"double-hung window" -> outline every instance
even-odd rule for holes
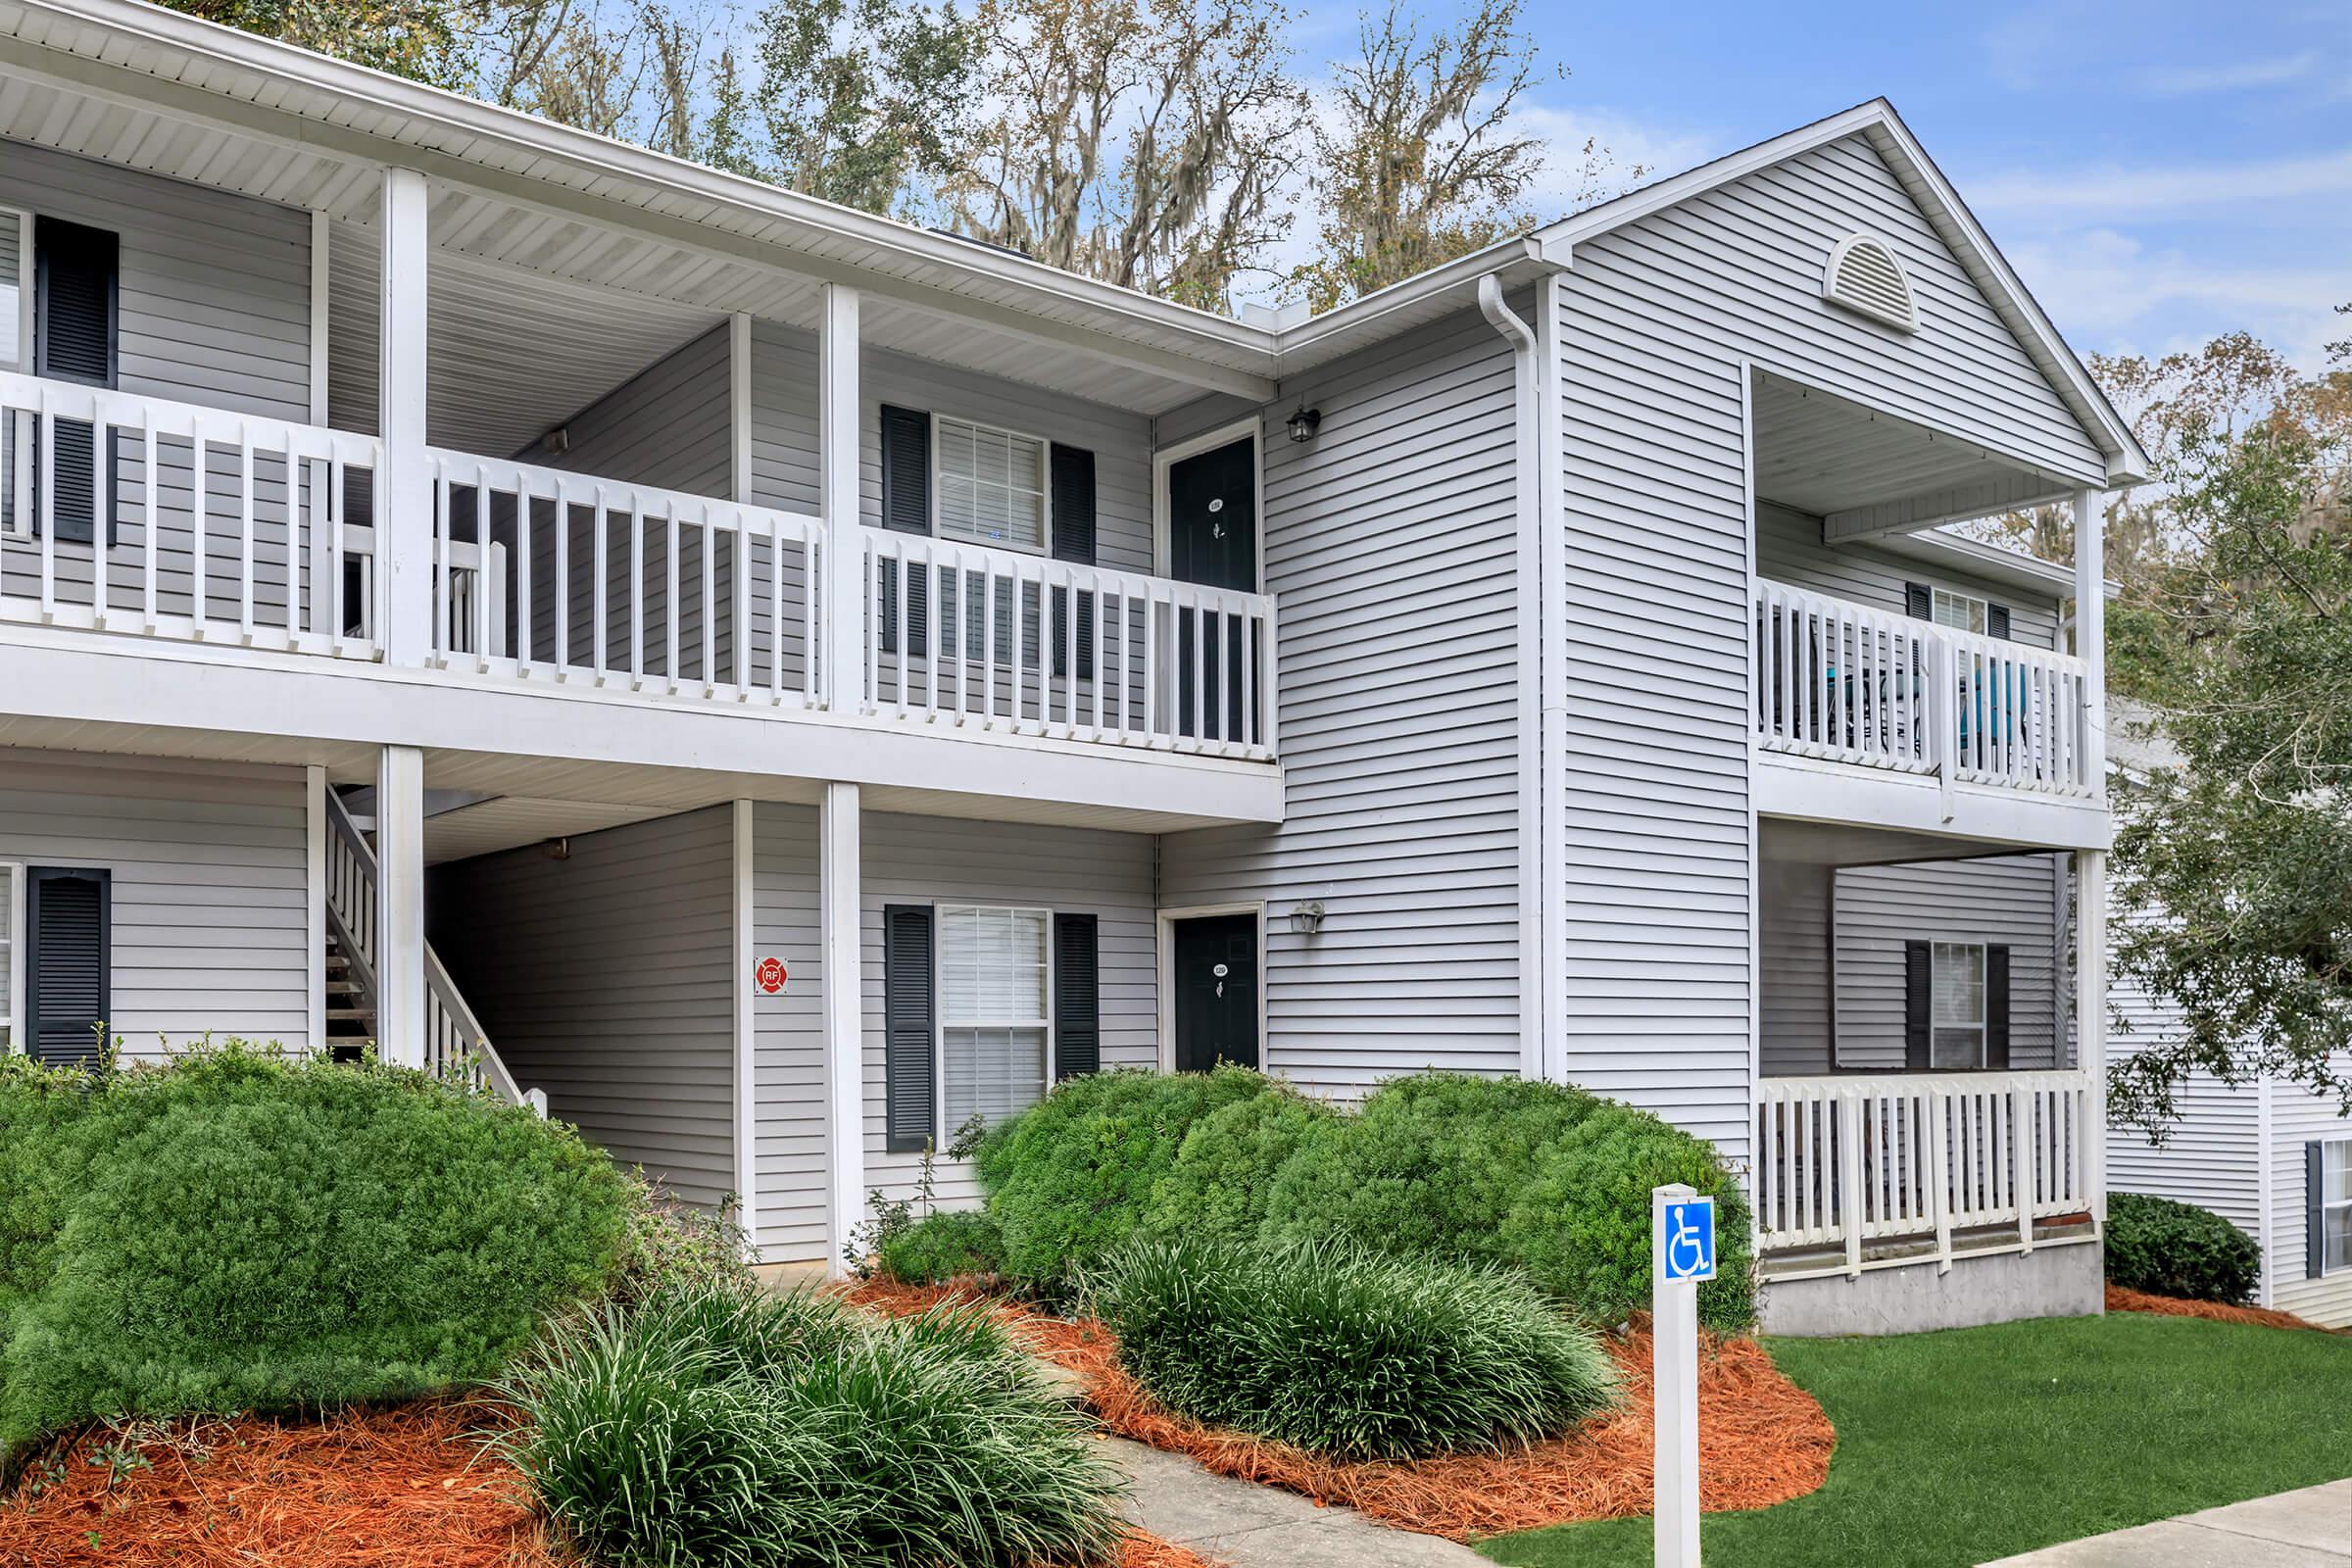
[[[937,461],[937,533],[942,537],[1043,554],[1049,546],[1047,443],[1043,439],[943,416],[933,416]]]
[[[1938,1069],[1977,1069],[1985,1065],[1987,1005],[1986,948],[1982,944],[1936,942],[1933,948],[1932,1067]]]
[[[956,1129],[976,1113],[991,1126],[1042,1100],[1051,1082],[1051,913],[1050,909],[940,904],[937,907],[941,1127]]]
[[[17,863],[0,861],[0,1051],[24,1048],[22,1020],[24,989],[22,951],[24,867]]]
[[[1988,609],[1986,600],[1938,587],[1934,589],[1933,619],[1936,624],[1979,634],[1986,633],[1988,624]]]
[[[2321,1144],[2319,1200],[2315,1215],[2320,1227],[2320,1241],[2317,1250],[2323,1273],[2352,1265],[2352,1139],[2338,1139]]]

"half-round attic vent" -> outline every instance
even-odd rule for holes
[[[1823,294],[1830,302],[1906,331],[1916,331],[1920,323],[1916,303],[1909,282],[1889,245],[1873,235],[1858,233],[1841,240],[1831,253],[1824,279]]]

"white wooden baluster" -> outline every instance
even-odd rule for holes
[[[676,507],[665,507],[667,547],[665,589],[663,611],[666,638],[666,658],[664,674],[667,690],[674,693],[680,689],[680,616],[679,595],[680,573],[680,525]]]
[[[39,487],[39,578],[41,610],[45,619],[54,619],[56,610],[54,550],[56,530],[55,521],[55,428],[57,421],[50,410],[49,395],[44,390],[42,416],[39,421],[39,472],[52,480]]]
[[[707,503],[701,510],[701,656],[700,680],[706,697],[715,694],[719,684],[715,660],[715,630],[717,621],[715,588],[716,536],[710,508]]]
[[[237,453],[239,465],[239,536],[240,540],[239,623],[241,635],[248,645],[253,641],[255,629],[255,593],[254,566],[256,540],[253,445],[250,424],[241,419],[237,425]]]
[[[158,614],[159,493],[161,486],[161,471],[158,465],[158,437],[154,417],[142,420],[142,498],[143,576],[142,604],[145,628],[152,630]]]

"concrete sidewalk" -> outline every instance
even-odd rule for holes
[[[1488,1561],[1468,1548],[1443,1539],[1394,1529],[1342,1506],[1319,1506],[1292,1493],[1212,1474],[1187,1458],[1119,1438],[1103,1441],[1129,1474],[1134,1485],[1127,1516],[1141,1529],[1237,1568],[1492,1568]]]
[[[2005,1558],[1984,1568],[2352,1568],[2352,1479],[2215,1508]]]

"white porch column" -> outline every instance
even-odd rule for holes
[[[831,1273],[838,1278],[849,1272],[850,1236],[863,1218],[866,1197],[864,1169],[863,1002],[860,869],[860,799],[857,783],[827,783],[820,808],[820,929],[828,1118]]]
[[[2106,1079],[2107,914],[2106,853],[2097,849],[2076,853],[2077,1049],[2080,1068],[2086,1074],[2086,1141],[2093,1213],[2103,1227],[2106,1215]],[[2104,602],[2103,496],[2095,490],[2080,491],[2075,502],[2076,650],[2082,665],[2082,756],[2086,779],[2096,794],[2104,799],[2107,722],[2104,684]]]
[[[378,406],[384,466],[375,476],[374,516],[377,628],[386,663],[421,666],[429,659],[431,630],[431,482],[426,461],[427,190],[424,175],[413,170],[389,169],[384,172],[379,233],[381,247]]]
[[[819,332],[820,514],[825,529],[822,615],[824,693],[834,711],[852,711],[862,702],[865,603],[859,507],[859,297],[854,288],[830,283],[825,286]]]
[[[422,752],[416,747],[387,746],[381,750],[377,779],[375,847],[378,863],[377,1036],[379,1055],[388,1062],[415,1067],[425,1065],[425,946],[422,851],[423,792]]]

